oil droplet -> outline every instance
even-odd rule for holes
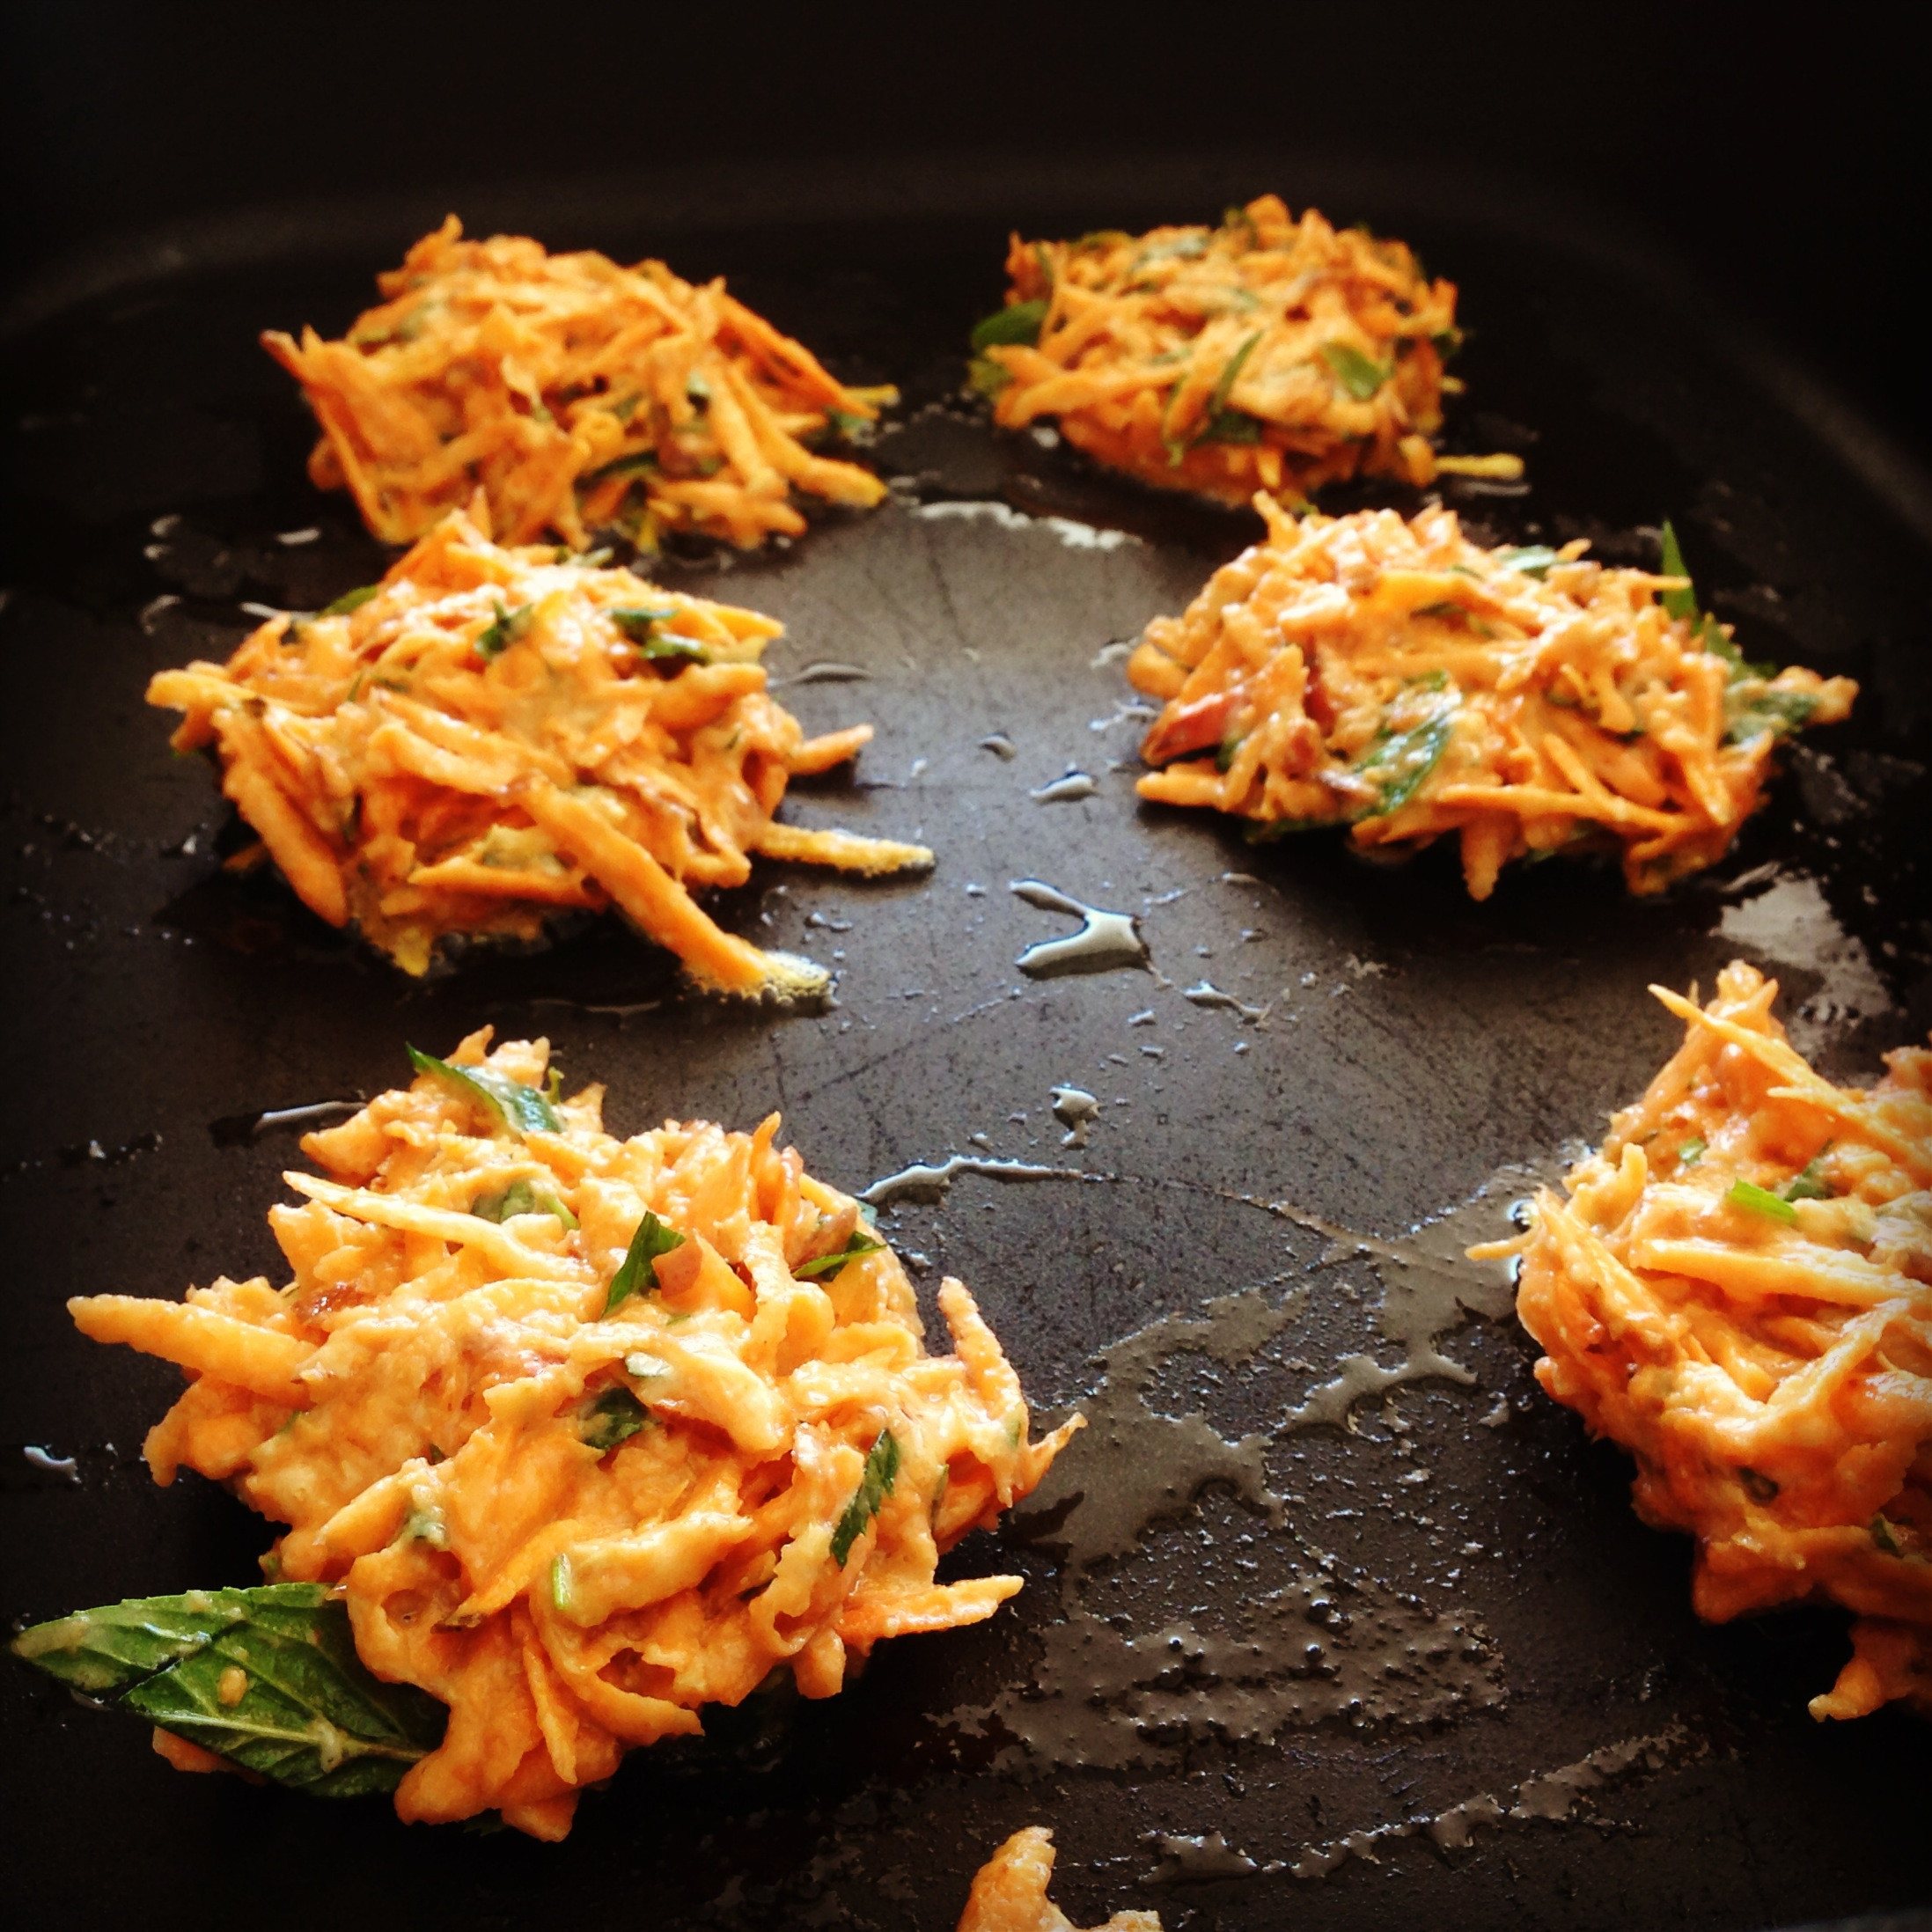
[[[944,1199],[956,1179],[964,1174],[973,1174],[1004,1182],[1024,1182],[1057,1179],[1095,1182],[1107,1178],[1078,1171],[1018,1161],[955,1154],[938,1164],[915,1164],[876,1181],[858,1194],[857,1199],[873,1207],[885,1207],[900,1201],[935,1204]]]
[[[1183,990],[1182,998],[1197,1006],[1228,1010],[1252,1022],[1260,1023],[1266,1019],[1270,1010],[1268,1006],[1254,1007],[1220,989],[1204,979],[1197,986]]]
[[[1010,882],[1010,890],[1031,905],[1081,920],[1081,930],[1065,937],[1036,943],[1025,949],[1015,962],[1022,971],[1035,978],[1130,968],[1150,969],[1150,957],[1134,915],[1088,907],[1045,882],[1029,879]]]
[[[46,1447],[28,1444],[23,1447],[22,1455],[32,1467],[48,1473],[64,1476],[70,1482],[77,1485],[81,1480],[77,1458],[72,1456],[56,1457]]]
[[[813,661],[786,678],[773,680],[771,688],[824,682],[870,681],[873,674],[863,666],[839,661]]]
[[[1097,782],[1091,775],[1077,769],[1071,769],[1060,778],[1042,787],[1030,790],[1029,796],[1035,803],[1069,802],[1092,797],[1098,789]]]
[[[360,1100],[330,1100],[221,1117],[208,1125],[210,1136],[218,1147],[246,1146],[261,1134],[281,1128],[305,1126],[339,1115],[356,1113],[365,1103]]]
[[[1429,1817],[1419,1817],[1357,1831],[1327,1843],[1304,1846],[1297,1856],[1260,1869],[1304,1880],[1328,1877],[1352,1858],[1374,1864],[1379,1845],[1421,1836],[1445,1853],[1467,1848],[1476,1828],[1535,1823],[1565,1823],[1576,1818],[1587,1795],[1607,1785],[1707,1756],[1709,1746],[1678,1724],[1659,1732],[1602,1746],[1571,1764],[1524,1780],[1507,1801],[1491,1793],[1481,1793]]]
[[[1163,1855],[1158,1864],[1142,1877],[1142,1883],[1156,1884],[1252,1876],[1263,1869],[1251,1855],[1228,1844],[1223,1833],[1218,1830],[1202,1836],[1150,1834],[1152,1842]]]
[[[1055,1117],[1068,1130],[1062,1140],[1063,1146],[1079,1149],[1087,1146],[1089,1130],[1100,1116],[1099,1103],[1094,1095],[1076,1086],[1062,1085],[1051,1089],[1052,1110]]]

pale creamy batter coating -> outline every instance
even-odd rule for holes
[[[1932,1715],[1932,1049],[1903,1048],[1888,1054],[1886,1076],[1863,1091],[1825,1082],[1789,1045],[1770,1009],[1778,988],[1745,964],[1730,965],[1707,1007],[1651,988],[1686,1025],[1686,1040],[1636,1103],[1616,1114],[1604,1147],[1565,1177],[1566,1199],[1543,1190],[1527,1237],[1491,1252],[1521,1252],[1520,1318],[1546,1352],[1536,1369],[1543,1387],[1636,1457],[1634,1501],[1644,1521],[1696,1537],[1693,1603],[1711,1620],[1791,1600],[1833,1601],[1855,1612],[1853,1658],[1811,1708],[1816,1717],[1855,1717],[1898,1698]]]
[[[1022,1586],[1010,1575],[937,1583],[938,1556],[1033,1488],[1080,1419],[1034,1443],[1020,1384],[965,1287],[949,1279],[938,1293],[953,1352],[928,1354],[912,1287],[851,1199],[811,1179],[769,1117],[750,1135],[694,1121],[617,1140],[600,1127],[601,1088],[547,1098],[545,1042],[489,1044],[487,1031],[304,1147],[329,1178],[286,1176],[305,1201],[268,1216],[294,1273],[284,1288],[221,1279],[178,1303],[103,1294],[70,1304],[82,1331],[177,1362],[192,1384],[146,1442],[156,1479],[195,1468],[287,1528],[275,1547],[277,1575],[343,1592],[359,1657],[380,1679],[418,1686],[450,1708],[446,1734],[401,1780],[395,1805],[405,1820],[450,1821],[490,1809],[539,1838],[567,1833],[580,1789],[611,1774],[626,1748],[699,1730],[704,1704],[737,1704],[780,1668],[810,1697],[832,1696],[879,1639],[981,1621]],[[40,1648],[86,1636],[81,1618]]]

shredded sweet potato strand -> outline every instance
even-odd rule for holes
[[[832,378],[808,350],[729,296],[722,280],[693,286],[654,260],[627,268],[594,252],[552,255],[527,237],[466,241],[453,214],[378,281],[386,302],[361,315],[342,341],[266,332],[262,345],[300,382],[323,430],[309,466],[319,487],[349,489],[372,533],[386,542],[410,543],[481,487],[498,539],[522,545],[550,533],[580,548],[595,529],[621,527],[644,550],[667,528],[721,536],[745,548],[806,528],[792,493],[864,508],[878,503],[885,487],[860,466],[817,454],[807,445],[833,428],[868,425],[897,394],[891,387],[852,388]]]
[[[1051,1831],[1040,1826],[1028,1826],[1010,1836],[975,1876],[958,1932],[1079,1932],[1047,1895],[1055,1859]],[[1091,1932],[1160,1932],[1161,1921],[1157,1913],[1122,1910]]]
[[[763,951],[719,929],[690,896],[694,888],[743,884],[757,851],[872,875],[931,865],[925,847],[775,823],[789,777],[852,757],[871,734],[863,725],[812,741],[769,695],[758,654],[783,627],[757,613],[657,587],[628,570],[583,567],[547,547],[512,550],[490,544],[462,512],[451,512],[397,562],[371,596],[347,613],[267,621],[224,666],[202,662],[154,677],[148,701],[187,714],[173,741],[178,749],[214,748],[224,768],[224,787],[304,900],[332,925],[353,921],[410,973],[422,973],[446,934],[535,936],[560,911],[615,905],[707,986],[735,993],[811,994],[826,978],[812,963]]]
[[[1267,536],[1216,574],[1184,613],[1150,622],[1128,667],[1132,683],[1165,706],[1143,741],[1142,797],[1175,804],[1212,806],[1251,820],[1252,837],[1344,822],[1361,848],[1424,843],[1456,834],[1470,894],[1487,899],[1508,860],[1576,847],[1620,848],[1629,889],[1648,893],[1721,857],[1759,801],[1781,736],[1848,716],[1857,685],[1795,666],[1774,675],[1742,662],[1727,625],[1669,615],[1657,599],[1688,581],[1587,562],[1582,539],[1556,550],[1484,549],[1464,538],[1454,512],[1433,507],[1406,521],[1392,511],[1297,518],[1258,493]]]
[[[403,1779],[395,1803],[405,1820],[450,1821],[490,1809],[538,1838],[563,1837],[583,1786],[609,1776],[626,1748],[699,1730],[702,1705],[738,1703],[780,1667],[810,1696],[831,1696],[877,1641],[982,1620],[1021,1587],[1014,1576],[936,1583],[937,1559],[973,1527],[988,1526],[1036,1485],[1080,1419],[1033,1443],[1020,1384],[964,1286],[949,1279],[938,1295],[956,1352],[928,1355],[914,1295],[895,1254],[868,1235],[856,1202],[810,1178],[770,1117],[753,1135],[677,1122],[621,1142],[601,1129],[599,1087],[555,1103],[556,1129],[511,1130],[444,1076],[430,1071],[303,1144],[334,1181],[289,1175],[306,1200],[268,1215],[294,1275],[285,1288],[220,1279],[176,1304],[104,1294],[70,1304],[84,1333],[176,1361],[196,1378],[146,1442],[157,1480],[193,1467],[289,1529],[275,1546],[280,1576],[342,1587],[361,1657],[382,1679],[416,1684],[451,1708],[444,1741]],[[541,1089],[547,1043],[489,1045],[487,1029],[465,1041],[450,1062]],[[647,1212],[678,1238],[615,1307],[612,1283]]]
[[[1245,504],[1258,486],[1297,498],[1355,476],[1385,476],[1422,486],[1440,466],[1429,439],[1440,428],[1443,351],[1455,342],[1455,287],[1428,281],[1407,246],[1355,228],[1337,231],[1313,209],[1295,221],[1280,198],[1267,194],[1230,213],[1220,228],[1169,225],[1139,236],[1105,231],[1069,241],[1010,241],[1007,329],[983,325],[980,386],[994,392],[995,421],[1013,429],[1051,416],[1069,441],[1097,459],[1150,483]],[[1035,334],[1025,336],[1031,304],[1045,308]]]
[[[1603,1148],[1565,1176],[1566,1200],[1543,1190],[1523,1242],[1518,1314],[1546,1352],[1535,1372],[1547,1392],[1634,1454],[1634,1502],[1644,1521],[1695,1536],[1694,1607],[1713,1621],[1785,1601],[1832,1600],[1855,1612],[1853,1658],[1810,1709],[1818,1718],[1858,1716],[1897,1698],[1932,1715],[1932,1050],[1905,1048],[1887,1055],[1888,1074],[1869,1091],[1833,1087],[1792,1051],[1771,1010],[1777,984],[1734,962],[1708,1007],[1651,988],[1686,1025],[1686,1042],[1634,1105],[1617,1113]]]

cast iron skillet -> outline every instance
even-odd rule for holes
[[[1688,1611],[1686,1546],[1635,1524],[1624,1460],[1536,1392],[1513,1325],[1475,1323],[1443,1345],[1474,1381],[1421,1380],[1337,1428],[1280,1434],[1281,1416],[1347,1354],[1379,1348],[1377,1274],[1255,1202],[1283,1200],[1362,1233],[1395,1233],[1599,1126],[1669,1052],[1676,1028],[1642,988],[1702,981],[1737,951],[1778,970],[1833,1070],[1851,1073],[1932,1023],[1924,857],[1926,486],[1867,431],[1628,248],[1529,195],[1257,158],[1191,167],[729,174],[471,199],[467,221],[716,274],[856,379],[898,379],[907,403],[875,452],[895,499],[758,561],[674,557],[666,572],[785,619],[775,672],[836,662],[868,677],[786,687],[807,729],[876,719],[857,782],[796,790],[798,819],[926,837],[942,856],[929,882],[868,887],[770,865],[722,908],[731,925],[839,968],[837,1007],[793,1017],[687,998],[663,957],[607,922],[413,986],[304,914],[278,884],[220,871],[239,835],[203,766],[172,759],[141,688],[158,666],[228,651],[257,604],[312,608],[382,566],[345,501],[306,484],[305,411],[253,340],[262,326],[342,327],[443,202],[294,208],[129,243],[18,298],[4,344],[7,953],[17,1025],[1,1198],[13,1291],[4,1372],[9,1436],[77,1462],[77,1483],[6,1451],[4,1608],[35,1619],[124,1595],[253,1579],[266,1527],[198,1478],[155,1491],[136,1458],[174,1372],[75,1335],[62,1298],[277,1268],[262,1217],[298,1149],[258,1112],[378,1091],[477,1025],[550,1035],[572,1076],[605,1080],[619,1130],[698,1114],[746,1127],[776,1106],[814,1171],[854,1189],[915,1161],[987,1151],[1107,1178],[1011,1186],[976,1177],[886,1218],[899,1245],[972,1283],[1042,1407],[1089,1397],[1122,1337],[1242,1289],[1291,1311],[1260,1349],[1170,1348],[1101,1416],[1186,1416],[1251,1449],[1282,1524],[1215,1483],[1068,1583],[1069,1534],[1124,1480],[1097,1428],[1067,1456],[1053,1502],[956,1553],[955,1573],[1018,1568],[1030,1587],[990,1625],[885,1647],[845,1696],[721,1713],[704,1744],[635,1754],[560,1850],[166,1772],[132,1722],[83,1711],[21,1671],[0,1671],[18,1904],[44,1922],[493,1924],[642,1914],[662,1924],[951,1927],[975,1865],[1022,1822],[1056,1827],[1062,1903],[1081,1921],[1152,1902],[1173,1925],[1760,1926],[1922,1902],[1923,1729],[1896,1715],[1820,1728],[1803,1710],[1844,1654],[1842,1618],[1808,1611],[1707,1629]],[[1000,299],[1004,235],[1198,218],[1267,187],[1407,237],[1462,287],[1470,341],[1451,446],[1525,452],[1529,493],[1451,496],[1492,538],[1590,536],[1608,560],[1648,562],[1646,527],[1674,516],[1703,591],[1752,650],[1863,681],[1855,721],[1812,740],[1723,867],[1663,900],[1631,902],[1609,873],[1555,864],[1510,876],[1489,906],[1469,905],[1447,853],[1378,871],[1317,838],[1256,851],[1208,819],[1139,808],[1115,641],[1182,599],[1257,526],[1118,485],[1029,440],[995,440],[955,398],[966,327]],[[1116,1649],[1164,1631],[1264,1635],[1264,1689],[1305,1682],[1303,1714],[1256,1737],[1186,1642],[1108,1704],[1042,1673],[1068,1609],[1111,1618]],[[1029,876],[1142,919],[1156,969],[1033,981],[1013,969],[1023,946],[1066,929],[1007,890]],[[1455,1634],[1449,1663],[1405,1664],[1350,1706],[1291,1630],[1370,1670],[1373,1637]],[[1532,1815],[1475,1829],[1460,1850],[1399,1829],[1488,1795]],[[1101,1101],[1087,1148],[1066,1148],[1047,1106],[1056,1084]],[[1072,767],[1099,781],[1080,803],[1028,797]],[[1076,1763],[1098,1723],[1134,1762]],[[1208,981],[1267,1019],[1185,997]],[[1021,1749],[992,1710],[1031,1712]]]

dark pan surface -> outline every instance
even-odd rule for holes
[[[787,688],[808,730],[876,720],[857,781],[797,788],[790,816],[929,839],[942,856],[929,882],[872,887],[771,866],[724,907],[734,927],[840,968],[837,1009],[790,1018],[687,998],[661,957],[607,922],[412,986],[305,915],[277,884],[220,872],[237,833],[204,765],[173,760],[140,691],[155,668],[231,650],[255,603],[312,608],[381,567],[345,500],[308,489],[305,412],[252,339],[263,325],[342,327],[415,231],[417,210],[264,223],[250,246],[51,310],[3,349],[6,951],[16,1024],[1,1194],[11,1282],[0,1605],[36,1619],[120,1596],[253,1579],[266,1526],[197,1477],[154,1490],[136,1451],[177,1385],[172,1369],[77,1337],[63,1297],[279,1268],[262,1216],[298,1148],[253,1114],[394,1084],[407,1039],[441,1052],[477,1025],[551,1036],[571,1076],[605,1080],[618,1130],[698,1114],[746,1127],[775,1106],[813,1170],[847,1187],[957,1152],[1084,1171],[1022,1186],[976,1177],[885,1217],[896,1242],[972,1284],[1042,1408],[1084,1400],[1096,1421],[1025,1517],[957,1553],[958,1573],[1017,1568],[1030,1587],[988,1626],[888,1646],[842,1698],[722,1714],[703,1745],[634,1754],[564,1847],[398,1826],[381,1803],[333,1807],[165,1770],[133,1722],[85,1712],[17,1669],[0,1671],[16,1899],[40,1923],[504,1924],[640,1913],[662,1925],[951,1927],[980,1860],[1023,1822],[1056,1828],[1061,1904],[1082,1923],[1135,1903],[1192,1927],[1767,1926],[1925,1903],[1922,1726],[1895,1715],[1821,1728],[1803,1710],[1844,1654],[1843,1619],[1809,1611],[1708,1629],[1688,1610],[1686,1546],[1635,1523],[1624,1459],[1537,1393],[1513,1323],[1467,1321],[1439,1346],[1473,1380],[1409,1380],[1339,1428],[1283,1421],[1350,1355],[1403,1362],[1390,1279],[1263,1201],[1391,1237],[1599,1128],[1668,1053],[1677,1029],[1642,988],[1703,981],[1738,951],[1775,970],[1829,1069],[1849,1074],[1932,1025],[1924,544],[1746,368],[1724,331],[1580,238],[1375,183],[1281,184],[1407,236],[1461,286],[1472,340],[1451,444],[1525,451],[1532,490],[1459,502],[1495,538],[1591,536],[1608,560],[1648,561],[1643,527],[1674,516],[1704,591],[1751,649],[1864,682],[1855,722],[1814,738],[1724,867],[1662,901],[1630,902],[1610,873],[1555,864],[1510,876],[1487,907],[1466,903],[1450,854],[1373,870],[1319,839],[1257,852],[1208,819],[1137,807],[1126,684],[1101,649],[1180,602],[1255,526],[1132,492],[1028,442],[995,444],[951,395],[964,328],[998,300],[1007,221],[1054,231],[1202,217],[1267,179],[1076,181],[896,214],[877,182],[782,225],[537,196],[468,218],[716,273],[856,378],[900,380],[908,402],[876,452],[895,498],[759,562],[684,560],[667,573],[783,618],[774,674],[836,661],[868,676]],[[1069,929],[1008,891],[1027,877],[1142,919],[1156,969],[1033,981],[1014,970],[1022,948]],[[1062,1146],[1049,1090],[1087,1088],[1102,1109],[1085,1149]],[[1071,767],[1098,781],[1080,802],[1029,798]],[[77,1457],[78,1483],[32,1468],[18,1444]],[[1267,1018],[1186,997],[1208,982]]]

